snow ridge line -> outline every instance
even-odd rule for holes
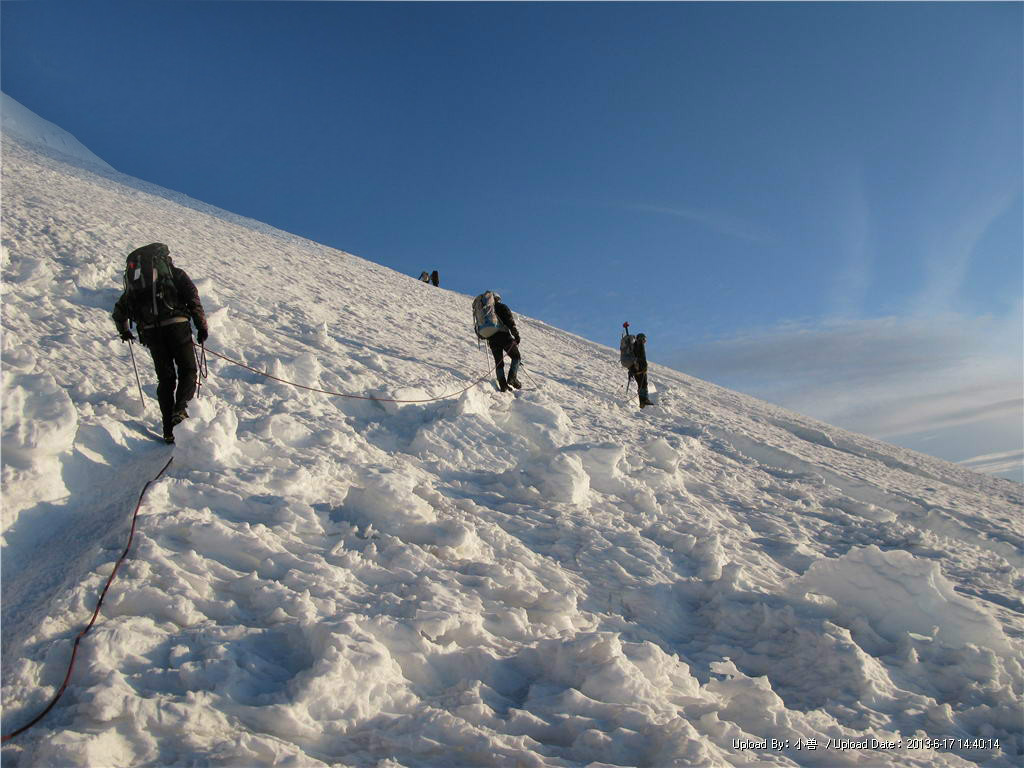
[[[317,388],[304,385],[277,377],[226,356],[204,346],[203,350],[230,363],[275,381],[306,390],[344,398],[368,400],[382,402],[405,403],[423,403],[436,401],[460,395],[488,378],[493,370],[488,370],[485,374],[460,390],[435,397],[423,399],[395,399],[372,396],[362,396]]]
[[[52,700],[39,714],[28,723],[15,731],[0,737],[0,743],[5,743],[29,729],[43,719],[62,696],[66,689],[72,674],[79,646],[82,639],[91,629],[96,621],[105,596],[116,575],[119,568],[129,552],[135,533],[138,514],[145,494],[150,485],[155,482],[162,476],[173,460],[173,455],[168,460],[156,476],[146,482],[140,493],[138,502],[133,512],[129,537],[124,550],[115,563],[114,567],[101,592],[95,609],[87,626],[76,636],[67,672],[61,686]]]

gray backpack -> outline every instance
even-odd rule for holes
[[[636,337],[628,333],[628,329],[625,329],[620,340],[620,362],[623,367],[630,368],[636,361],[634,350],[634,346]]]
[[[499,295],[489,290],[474,298],[473,305],[474,329],[478,338],[487,339],[499,332],[507,329],[497,316],[495,302],[501,299]]]

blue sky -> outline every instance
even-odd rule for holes
[[[4,3],[0,6],[0,75],[4,92],[71,133],[116,169],[414,275],[439,268],[443,286],[470,293],[497,288],[514,309],[613,346],[623,319],[648,334],[651,359],[844,426],[955,460],[1022,449],[1022,7],[1020,3],[396,3],[270,2]]]

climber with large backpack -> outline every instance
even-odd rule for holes
[[[640,409],[653,404],[648,397],[647,364],[645,348],[646,340],[646,335],[642,333],[634,335],[629,332],[629,322],[623,322],[624,331],[620,339],[620,362],[627,370],[627,388],[630,381],[636,380],[638,389]]]
[[[174,266],[167,246],[162,243],[152,243],[132,251],[127,257],[124,275],[124,291],[115,304],[112,317],[121,339],[130,343],[135,340],[129,325],[135,325],[140,343],[150,350],[158,380],[157,395],[162,417],[163,437],[166,443],[174,443],[173,427],[188,417],[186,406],[195,394],[197,385],[197,366],[190,321],[196,325],[198,344],[203,345],[208,337],[207,321],[196,286],[183,270]]]
[[[473,299],[474,330],[478,339],[487,341],[494,360],[498,387],[503,393],[511,387],[519,390],[522,386],[516,375],[521,362],[521,356],[519,350],[520,336],[511,310],[502,302],[499,293],[487,291]],[[504,369],[504,353],[509,355],[510,360],[509,373],[506,381]]]

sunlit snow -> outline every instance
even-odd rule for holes
[[[133,547],[81,648],[68,691],[44,720],[3,747],[4,768],[39,766],[654,766],[801,765],[1018,766],[1022,753],[1022,487],[832,427],[659,366],[651,366],[653,409],[638,410],[614,350],[620,318],[609,318],[608,347],[596,344],[520,316],[526,388],[513,397],[485,381],[452,398],[406,404],[324,395],[275,382],[210,355],[209,375],[173,448],[156,441],[155,378],[145,349],[134,347],[147,398],[143,412],[128,352],[109,319],[128,251],[161,240],[196,282],[210,318],[210,349],[282,379],[363,397],[416,401],[462,390],[487,373],[489,361],[471,334],[471,298],[119,174],[58,128],[5,101],[3,152],[3,472],[2,733],[21,727],[49,702],[64,678],[72,646],[127,539],[132,509],[145,482],[173,455],[173,464],[145,497]]]

